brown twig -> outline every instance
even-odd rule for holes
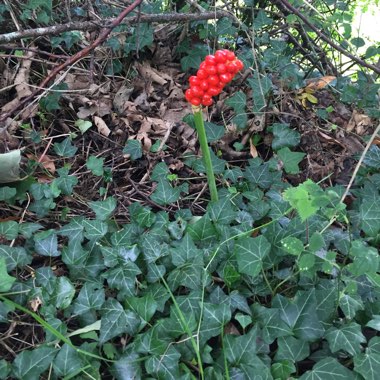
[[[65,24],[33,29],[27,29],[15,32],[8,33],[0,35],[0,43],[9,43],[9,42],[26,38],[45,36],[52,35],[57,35],[67,31],[82,30],[90,31],[102,28],[100,24],[105,25],[107,22],[110,26],[116,19],[113,18],[104,20],[98,23],[90,22],[92,21],[80,22],[70,22]],[[225,17],[235,19],[228,12],[222,11],[218,11],[214,12],[194,13],[184,14],[178,13],[158,14],[140,15],[142,16],[131,17],[123,21],[122,24],[135,24],[139,22],[144,23],[152,23],[154,22],[161,23],[193,21],[198,21],[212,19],[219,19]]]
[[[299,10],[294,7],[286,0],[275,0],[276,3],[280,3],[301,19],[304,23],[314,31],[322,40],[335,49],[344,55],[362,66],[370,69],[374,71],[375,73],[380,75],[380,68],[375,65],[371,64],[356,56],[347,51],[339,45],[333,41],[324,34],[307,19]]]
[[[39,85],[39,89],[35,90],[32,94],[22,99],[16,107],[0,116],[0,123],[3,122],[15,112],[19,110],[27,104],[40,93],[41,93],[48,84],[51,81],[55,78],[57,74],[69,66],[86,56],[94,49],[102,43],[116,26],[120,24],[122,20],[140,4],[143,0],[135,0],[131,5],[127,7],[107,26],[101,30],[99,35],[95,41],[91,44],[78,52],[66,60],[65,62],[60,65],[55,67]]]

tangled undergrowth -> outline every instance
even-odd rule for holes
[[[56,23],[92,21],[87,29],[69,30],[57,35],[32,36],[23,43],[17,40],[0,46],[2,143],[0,202],[0,379],[292,379],[375,379],[380,369],[379,308],[380,172],[378,85],[376,73],[356,61],[356,72],[349,75],[333,56],[338,53],[299,18],[287,1],[280,0],[266,6],[247,1],[217,11],[206,3],[188,5],[184,2],[142,2],[141,15],[117,26],[102,44],[53,78],[57,82],[41,95],[39,85],[57,66],[96,41],[99,26],[89,17],[116,18],[125,4],[68,2],[49,8],[49,2],[25,1],[0,6],[4,35],[15,30]],[[191,111],[184,96],[189,76],[194,75],[201,60],[218,48],[233,48],[245,67],[204,112],[206,131],[220,200],[211,203]],[[313,26],[325,25],[331,41],[355,40],[326,27],[332,23],[342,23],[355,9],[328,8],[337,18],[329,21],[300,1],[295,10],[301,9]],[[175,15],[174,6],[183,16],[196,18],[185,21],[144,22],[144,17]],[[380,51],[368,48],[365,57],[369,66],[378,57]],[[326,11],[327,5],[318,1],[317,11]]]

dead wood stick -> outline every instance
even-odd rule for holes
[[[35,90],[32,94],[22,99],[16,107],[8,112],[0,115],[0,124],[4,123],[5,120],[23,107],[27,104],[40,93],[41,93],[48,84],[51,81],[55,78],[58,73],[87,55],[91,51],[101,44],[107,37],[115,27],[119,25],[124,18],[137,7],[141,4],[142,0],[135,0],[132,4],[124,9],[111,23],[101,30],[99,36],[90,45],[79,51],[75,54],[67,59],[65,62],[60,65],[55,67],[38,86],[39,88]]]
[[[25,38],[33,38],[42,36],[55,35],[68,31],[81,30],[91,31],[92,30],[100,29],[102,24],[108,23],[110,24],[116,19],[112,18],[101,21],[99,24],[91,21],[79,22],[71,22],[64,24],[38,28],[32,29],[27,29],[4,34],[0,34],[0,43],[7,43]],[[210,19],[217,19],[225,17],[233,18],[231,14],[225,11],[218,11],[214,12],[195,13],[183,14],[179,13],[157,14],[141,15],[140,18],[136,17],[131,17],[127,19],[123,20],[122,24],[150,23],[154,22],[161,23],[207,20]]]

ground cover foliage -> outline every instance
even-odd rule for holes
[[[2,152],[21,149],[21,179],[0,186],[0,379],[324,379],[377,379],[380,368],[380,287],[379,264],[380,218],[380,139],[373,134],[379,119],[378,74],[368,67],[379,60],[379,46],[352,32],[351,23],[354,12],[369,4],[331,1],[281,1],[265,2],[245,0],[226,4],[164,1],[142,2],[140,16],[228,11],[223,17],[176,22],[127,23],[117,26],[104,44],[60,75],[58,82],[30,107],[23,107],[2,121]],[[116,17],[126,5],[122,1],[60,2],[29,0],[0,4],[2,32],[92,20],[95,29],[73,30],[9,42],[1,44],[1,115],[8,114],[25,97],[41,82],[55,65],[90,44],[98,34],[99,20]],[[204,112],[218,186],[219,202],[210,203],[190,107],[182,96],[189,78],[207,53],[226,47],[234,50],[247,69],[218,97],[215,105]],[[354,58],[345,59],[332,42]],[[361,165],[350,184],[359,158]],[[326,40],[312,28],[323,31]]]

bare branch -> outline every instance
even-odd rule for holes
[[[106,19],[98,24],[91,21],[81,22],[71,22],[64,24],[32,29],[28,29],[4,34],[0,35],[0,43],[9,42],[26,38],[32,38],[49,35],[56,35],[64,32],[78,30],[84,30],[89,31],[99,29],[112,23],[115,19]],[[140,18],[138,16],[125,19],[121,24],[136,24],[139,22],[153,23],[151,22],[163,23],[191,21],[214,19],[219,19],[224,17],[233,18],[228,12],[222,11],[217,11],[215,12],[194,13],[184,14],[179,13],[157,14],[141,15]]]
[[[286,0],[276,0],[277,3],[280,3],[287,8],[294,14],[296,15],[309,27],[324,41],[332,47],[347,57],[364,67],[366,67],[374,71],[375,73],[380,75],[380,67],[369,63],[358,57],[352,54],[333,41],[324,34],[307,19],[299,10],[294,7]]]

